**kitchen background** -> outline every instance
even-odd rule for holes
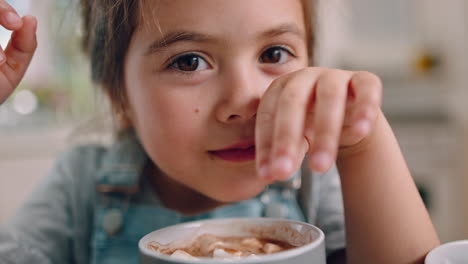
[[[465,190],[468,186],[468,54],[468,0],[325,0],[320,14],[319,61],[321,65],[356,70],[365,70],[375,72],[382,78],[384,85],[384,96],[383,109],[395,131],[409,166],[442,240],[468,239],[468,196]],[[0,224],[7,220],[32,189],[51,167],[56,156],[70,145],[79,142],[81,134],[101,140],[108,138],[91,132],[109,128],[109,123],[94,122],[108,115],[101,96],[94,91],[88,79],[88,66],[79,49],[80,23],[75,0],[8,0],[22,14],[34,14],[39,20],[38,37],[39,47],[26,77],[14,95],[4,104],[0,106]],[[3,29],[0,33],[0,43],[4,48],[9,38],[9,32]]]

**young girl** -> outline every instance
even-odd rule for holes
[[[330,263],[423,263],[425,254],[440,243],[407,168],[391,129],[380,109],[381,84],[377,76],[367,72],[356,72],[308,66],[313,54],[313,4],[305,0],[199,0],[195,1],[177,0],[82,0],[85,38],[84,46],[91,60],[93,78],[109,98],[120,123],[120,135],[111,147],[88,145],[75,148],[62,156],[47,179],[0,234],[0,263],[138,263],[137,241],[145,234],[159,228],[191,220],[221,217],[283,217],[312,223],[323,229],[327,238],[327,252]],[[0,0],[0,24],[14,32],[10,42],[0,57],[0,102],[4,101],[19,83],[35,51],[36,20],[30,16],[20,17],[4,0]]]

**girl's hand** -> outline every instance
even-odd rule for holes
[[[28,67],[37,46],[36,33],[37,22],[34,16],[26,16],[21,18],[13,8],[4,0],[0,0],[0,25],[9,30],[13,31],[11,38],[5,50],[0,46],[0,104],[2,104],[14,90],[18,85],[23,77]]]
[[[310,67],[282,76],[274,81],[265,93],[261,101],[257,112],[256,129],[256,157],[258,173],[261,177],[270,181],[287,179],[300,165],[307,152],[309,168],[319,172],[324,172],[331,167],[335,160],[339,149],[348,148],[355,146],[369,135],[380,112],[381,92],[381,83],[379,78],[373,74],[366,72],[355,72],[333,69]]]

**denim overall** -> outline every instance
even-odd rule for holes
[[[154,199],[149,202],[140,197],[145,187],[148,194],[148,187],[140,175],[148,158],[139,144],[130,140],[119,145],[119,149],[112,151],[116,155],[110,155],[105,162],[106,166],[100,170],[96,185],[97,198],[94,213],[94,228],[91,243],[91,264],[121,264],[138,263],[138,241],[145,235],[157,229],[180,223],[197,220],[232,217],[278,217],[301,221],[305,220],[304,215],[296,199],[301,177],[299,171],[287,181],[271,185],[260,194],[254,198],[218,208],[209,212],[193,216],[186,216],[164,207],[154,194]]]

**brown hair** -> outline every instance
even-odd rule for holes
[[[101,87],[106,95],[110,98],[113,110],[120,123],[120,129],[124,130],[132,125],[125,114],[127,101],[123,84],[123,79],[124,59],[130,43],[131,38],[140,20],[142,7],[145,0],[81,0],[83,32],[82,46],[85,52],[90,57],[92,80]],[[309,52],[310,63],[312,61],[314,41],[314,34],[312,34],[312,29],[314,16],[313,14],[314,0],[301,0],[304,8],[304,14]]]

